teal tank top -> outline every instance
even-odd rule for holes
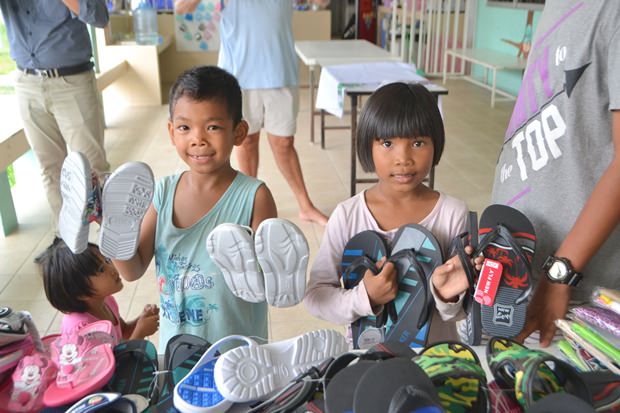
[[[265,303],[252,304],[235,297],[227,287],[221,273],[206,251],[206,237],[220,223],[235,223],[250,227],[255,195],[262,182],[239,172],[229,187],[213,208],[191,227],[182,229],[174,226],[172,218],[175,191],[182,173],[160,179],[156,186],[153,202],[157,215],[155,246],[156,275],[160,297],[159,353],[164,353],[168,340],[176,334],[187,333],[202,337],[212,343],[225,336],[236,334],[267,338],[267,307]]]

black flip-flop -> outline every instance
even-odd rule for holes
[[[465,247],[469,245],[474,249],[474,253],[478,248],[478,224],[477,213],[474,211],[470,211],[468,217],[468,230],[454,238],[451,244],[449,254],[451,257],[457,255],[463,267],[469,283],[469,289],[467,290],[463,299],[463,307],[466,317],[463,321],[465,323],[466,333],[465,342],[470,345],[480,345],[482,336],[481,310],[480,305],[474,298],[474,294],[478,276],[477,272],[471,261],[470,257],[465,251]]]
[[[620,376],[610,371],[602,371],[580,372],[580,374],[592,394],[594,406],[599,411],[620,411]]]
[[[443,263],[443,255],[440,245],[432,233],[422,226],[417,224],[408,224],[398,230],[393,240],[391,260],[395,263],[399,277],[399,290],[393,302],[399,319],[395,324],[387,323],[386,340],[399,341],[413,347],[424,347],[426,344],[434,307],[433,297],[430,291],[430,278],[435,268]]]
[[[394,396],[401,387],[409,385],[416,387],[429,396],[431,400],[437,404],[441,404],[432,381],[416,363],[407,358],[393,358],[378,363],[370,368],[361,378],[355,390],[353,410],[356,413],[366,413],[387,412]]]
[[[388,411],[388,413],[444,413],[445,411],[442,407],[433,400],[432,397],[417,387],[410,385],[406,385],[398,389],[392,398]]]
[[[143,397],[148,400],[149,405],[157,403],[159,396],[159,389],[157,377],[158,371],[158,364],[157,351],[152,342],[145,340],[128,340],[114,347],[114,354],[116,367],[112,377],[106,386],[109,391],[125,395],[136,394]]]
[[[529,296],[532,290],[531,263],[535,250],[536,238],[534,227],[526,216],[514,208],[504,205],[495,204],[486,208],[481,215],[479,233],[479,249],[485,257],[498,261],[503,265],[499,286],[492,306],[481,305],[481,318],[484,331],[491,336],[514,337],[520,333],[525,324],[526,313]]]
[[[350,239],[347,243],[343,252],[340,268],[342,276],[343,284],[345,289],[351,289],[358,285],[363,278],[366,269],[372,269],[371,263],[375,263],[389,254],[386,243],[383,237],[376,232],[368,230],[359,233]],[[353,344],[354,348],[359,349],[366,349],[384,340],[383,328],[388,310],[386,305],[383,312],[376,317],[374,316],[362,317],[355,321],[351,325]],[[376,267],[373,272],[377,272]]]
[[[566,393],[554,393],[546,396],[531,406],[527,411],[527,413],[595,413],[596,411],[593,406],[582,399],[574,395]]]

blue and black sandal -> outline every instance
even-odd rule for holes
[[[398,322],[387,322],[386,335],[386,340],[403,342],[411,347],[424,347],[426,344],[434,307],[434,301],[430,289],[430,278],[435,268],[443,263],[443,255],[440,245],[432,233],[422,226],[417,224],[408,224],[399,229],[394,238],[390,260],[394,262],[398,271],[399,283],[399,290],[394,301]]]
[[[346,245],[343,254],[340,266],[344,288],[351,289],[358,285],[362,280],[367,269],[371,269],[374,273],[378,272],[374,264],[381,259],[388,255],[388,251],[386,242],[382,236],[376,232],[368,230],[359,233],[350,239]],[[387,305],[383,312],[377,316],[370,316],[360,318],[351,324],[354,349],[367,349],[378,343],[384,341],[383,325],[385,324],[387,313]]]

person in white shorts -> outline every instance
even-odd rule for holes
[[[297,152],[294,146],[294,137],[299,106],[298,89],[298,70],[292,31],[292,8],[290,0],[224,0],[220,24],[220,49],[218,66],[233,74],[238,80],[243,92],[243,116],[249,125],[249,133],[241,146],[236,149],[239,168],[244,174],[256,177],[259,163],[259,137],[261,126],[265,129],[278,167],[294,193],[300,208],[299,215],[301,219],[315,222],[325,226],[328,218],[312,204],[306,189]],[[177,13],[188,13],[193,11],[200,0],[176,0],[175,5]]]

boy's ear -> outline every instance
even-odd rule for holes
[[[249,126],[247,122],[245,120],[241,120],[235,127],[234,132],[234,146],[238,146],[241,145],[244,140],[247,136],[249,130]]]
[[[167,126],[168,130],[170,139],[172,145],[174,145],[174,136],[173,132],[174,130],[174,126],[171,120],[169,118],[168,120]]]

